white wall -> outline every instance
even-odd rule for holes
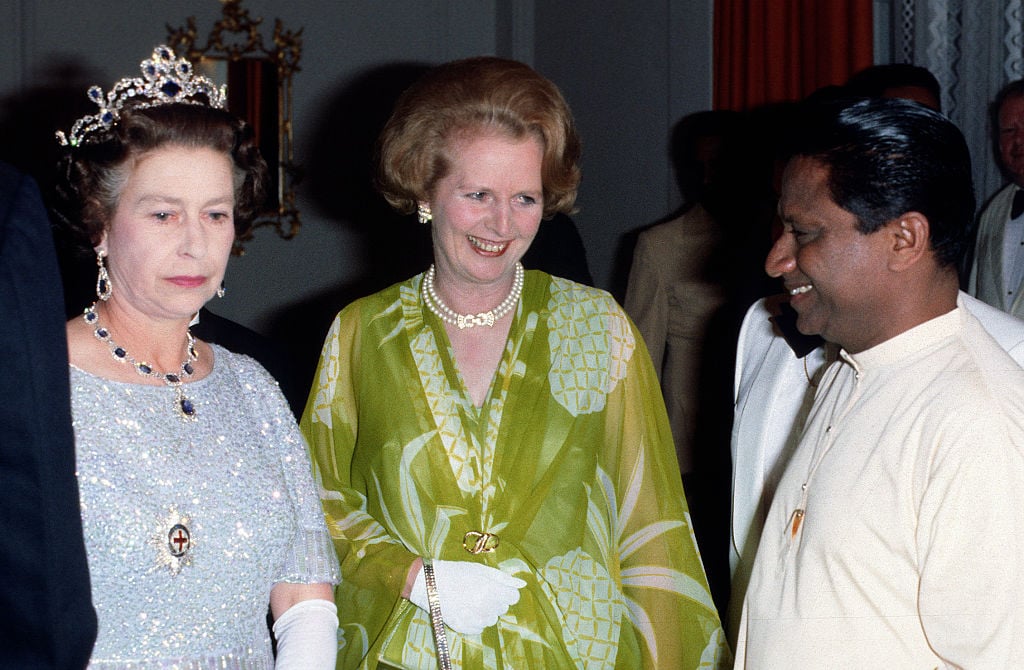
[[[576,219],[585,242],[596,284],[620,292],[624,285],[623,269],[629,259],[618,257],[624,233],[665,217],[681,203],[669,160],[669,141],[672,127],[682,116],[711,107],[712,3],[708,0],[665,0],[661,2],[608,3],[590,0],[582,2],[537,2],[536,67],[562,87],[575,114],[583,144],[583,178]]]

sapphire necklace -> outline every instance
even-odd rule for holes
[[[181,365],[180,372],[166,373],[156,371],[149,363],[137,360],[111,339],[109,331],[99,324],[99,317],[96,311],[96,302],[84,310],[83,318],[89,324],[94,327],[93,331],[96,338],[104,342],[108,347],[113,358],[118,362],[131,364],[138,374],[159,379],[175,390],[175,409],[182,419],[188,421],[196,421],[196,412],[194,404],[184,393],[182,380],[192,375],[194,371],[193,364],[198,358],[195,346],[195,340],[190,331],[186,329],[187,347],[187,358]]]

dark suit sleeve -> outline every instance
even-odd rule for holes
[[[35,182],[0,163],[0,348],[3,352],[0,403],[0,609],[3,613],[0,637],[0,666],[24,668],[82,668],[88,661],[96,635],[96,617],[92,604],[81,522],[75,467],[63,298],[51,230]]]

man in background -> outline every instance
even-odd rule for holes
[[[997,95],[990,109],[1000,166],[1009,183],[994,195],[980,215],[975,251],[970,271],[969,292],[990,305],[1018,317],[1024,317],[1024,214],[1024,118],[1024,79],[1007,84]]]

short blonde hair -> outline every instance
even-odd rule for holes
[[[523,63],[495,57],[477,57],[450,62],[433,68],[401,95],[379,139],[377,186],[384,197],[396,210],[407,214],[415,211],[417,202],[429,199],[437,182],[447,176],[451,168],[448,149],[452,141],[468,132],[498,131],[518,139],[533,135],[540,139],[544,150],[541,172],[544,195],[544,216],[572,212],[580,178],[579,161],[580,145],[570,110],[559,89],[551,82]]]

